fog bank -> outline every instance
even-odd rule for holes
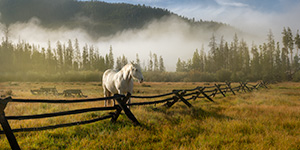
[[[261,38],[254,36],[248,36],[251,34],[244,34],[232,28],[225,26],[213,31],[209,27],[201,26],[194,26],[177,17],[171,16],[173,17],[166,17],[159,20],[154,20],[149,23],[140,29],[134,29],[122,31],[107,37],[100,37],[97,39],[92,38],[85,30],[80,28],[70,29],[62,26],[58,29],[51,29],[42,27],[38,18],[31,18],[28,22],[22,23],[21,22],[13,24],[9,26],[9,40],[15,43],[23,40],[31,44],[40,45],[38,46],[48,48],[48,41],[51,41],[52,48],[56,48],[56,42],[66,43],[70,38],[73,42],[77,37],[81,48],[86,44],[95,46],[99,49],[99,53],[103,56],[109,52],[110,45],[112,46],[115,59],[120,56],[125,55],[130,60],[135,60],[138,52],[142,65],[148,66],[149,56],[150,52],[155,53],[159,56],[163,57],[167,71],[175,71],[178,58],[185,60],[191,58],[194,51],[203,47],[208,51],[208,44],[211,37],[214,34],[218,40],[223,35],[226,41],[231,42],[233,38],[234,34],[238,32],[239,37],[249,41],[248,44],[251,44],[252,41],[261,41]],[[1,30],[5,30],[5,26],[0,23]],[[1,37],[4,37],[4,32],[1,32]]]

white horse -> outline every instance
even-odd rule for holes
[[[136,64],[130,63],[126,65],[119,71],[117,71],[110,69],[106,70],[103,75],[102,82],[104,92],[104,96],[107,97],[109,97],[113,95],[114,94],[121,94],[132,93],[133,91],[133,79],[137,79],[141,84],[143,81],[143,77],[140,66],[139,66]],[[111,100],[105,100],[105,104],[103,105],[107,106],[107,102],[109,105],[111,102]],[[130,103],[130,98],[129,101],[128,103]],[[114,103],[115,105],[115,100]]]

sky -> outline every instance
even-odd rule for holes
[[[197,20],[201,20],[214,21],[226,23],[243,30],[250,32],[265,33],[269,31],[269,29],[274,30],[275,34],[283,29],[283,27],[288,26],[295,29],[299,29],[300,25],[300,22],[298,14],[300,14],[300,0],[106,0],[106,2],[115,3],[146,4],[144,5],[149,6],[163,8],[167,9],[177,14],[190,18],[194,18]]]

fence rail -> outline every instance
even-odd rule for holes
[[[111,118],[111,122],[115,122],[118,118],[120,113],[124,111],[126,116],[136,125],[140,124],[128,107],[129,106],[153,105],[165,103],[162,106],[169,108],[173,106],[176,102],[182,102],[189,107],[193,107],[191,103],[188,102],[191,100],[195,100],[198,98],[202,99],[206,99],[212,102],[216,102],[211,98],[217,95],[221,95],[225,97],[227,92],[229,92],[235,95],[235,92],[250,92],[261,87],[267,88],[267,84],[263,81],[259,81],[257,84],[253,85],[246,82],[240,82],[238,86],[234,87],[231,87],[231,83],[227,82],[222,84],[216,84],[213,86],[199,86],[193,89],[177,90],[173,90],[172,92],[159,95],[147,96],[135,96],[128,93],[125,95],[121,95],[117,94],[111,97],[99,98],[86,99],[68,100],[56,100],[34,99],[17,99],[9,97],[0,100],[0,122],[2,126],[3,130],[0,130],[0,134],[5,134],[9,142],[12,149],[20,149],[20,148],[14,135],[13,132],[21,132],[38,131],[78,125],[93,123],[98,121],[107,119]],[[117,101],[117,105],[110,107],[97,107],[58,112],[41,114],[20,116],[5,116],[4,110],[8,102],[21,103],[54,103],[59,104],[80,103],[93,102],[100,101],[109,100],[113,99]],[[115,112],[111,112],[107,115],[96,118],[89,120],[61,124],[38,127],[25,128],[11,129],[11,128],[7,120],[18,120],[37,119],[71,115],[99,111],[110,111],[115,109]],[[128,98],[141,99],[146,99],[163,98],[160,100],[149,101],[143,102],[136,102],[127,104]]]

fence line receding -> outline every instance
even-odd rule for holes
[[[189,100],[204,99],[212,102],[216,102],[212,99],[217,95],[221,95],[224,97],[230,93],[236,96],[236,92],[250,92],[256,89],[261,88],[267,88],[267,83],[263,81],[259,81],[258,83],[254,85],[246,82],[239,82],[239,85],[235,87],[231,87],[231,83],[227,82],[222,84],[215,84],[212,86],[199,86],[193,89],[177,90],[173,90],[172,92],[158,95],[150,96],[135,96],[128,93],[125,95],[121,95],[117,94],[111,97],[99,98],[86,99],[68,100],[56,100],[34,99],[15,99],[11,97],[1,98],[0,101],[0,122],[2,126],[3,130],[0,130],[0,134],[5,134],[7,138],[12,149],[20,149],[16,139],[13,133],[16,132],[25,132],[46,130],[85,124],[93,123],[98,121],[107,119],[111,119],[111,122],[116,122],[121,112],[124,111],[125,115],[131,120],[134,125],[138,125],[140,124],[134,115],[128,107],[133,106],[150,105],[163,104],[162,106],[169,108],[173,106],[176,102],[182,102],[189,107],[193,107]],[[79,103],[94,102],[108,100],[112,100],[112,99],[116,100],[117,104],[111,107],[97,107],[89,108],[58,112],[49,113],[32,115],[16,116],[5,116],[4,110],[7,104],[12,102],[15,103],[49,103],[62,104]],[[71,115],[99,111],[110,111],[114,110],[114,112],[107,113],[107,115],[92,119],[83,121],[73,122],[61,124],[38,127],[23,128],[11,129],[11,128],[7,120],[20,120],[37,119]],[[131,98],[136,99],[147,99],[162,98],[159,100],[140,102],[134,102],[127,105],[127,101]]]

